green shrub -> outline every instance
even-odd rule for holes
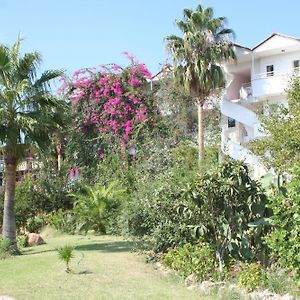
[[[57,230],[64,233],[73,234],[75,233],[77,226],[77,221],[75,217],[74,212],[71,210],[64,210],[60,209],[58,210],[53,212],[47,215],[46,220],[47,224],[52,226]]]
[[[214,273],[214,255],[213,251],[210,246],[206,243],[202,242],[198,242],[197,244],[193,245],[189,243],[184,245],[183,247],[179,247],[172,249],[167,253],[163,255],[162,262],[167,266],[178,272],[182,276],[186,277],[192,274],[196,276],[200,281],[207,280],[213,277]]]
[[[282,187],[273,197],[270,197],[270,202],[269,207],[273,210],[273,215],[271,218],[271,222],[273,226],[270,234],[266,237],[266,241],[271,250],[271,256],[272,260],[284,268],[290,271],[295,271],[300,275],[300,238],[299,240],[300,231],[300,167],[298,167],[293,170],[292,175],[293,178],[291,182]]]
[[[290,292],[295,284],[292,274],[286,272],[286,270],[274,267],[268,269],[266,275],[266,279],[265,288],[274,293],[280,294],[284,294]]]
[[[269,215],[266,207],[267,199],[261,185],[250,177],[247,166],[242,163],[227,159],[218,166],[199,174],[191,187],[187,189],[186,193],[195,203],[199,208],[200,213],[199,224],[195,224],[195,232],[212,245],[216,252],[216,256],[219,262],[219,269],[222,273],[222,266],[225,258],[230,256],[236,259],[247,260],[252,260],[256,256],[263,257],[267,250],[262,239],[263,235],[268,229],[267,223],[265,217]]]
[[[76,193],[70,194],[76,199],[74,205],[74,213],[79,231],[84,231],[93,230],[98,233],[107,233],[108,226],[115,223],[113,222],[120,216],[121,208],[126,199],[126,191],[119,187],[115,181],[106,186],[99,185],[89,186],[85,186],[81,193]]]
[[[17,236],[17,242],[18,248],[24,248],[28,246],[27,237],[24,235],[21,235]]]
[[[0,239],[0,259],[4,259],[10,256],[11,255],[11,251],[10,244],[9,240],[5,240],[1,238]]]
[[[238,285],[248,291],[252,291],[265,286],[266,280],[266,274],[261,264],[255,263],[251,263],[249,264],[244,264],[241,271],[240,270],[238,281]]]
[[[133,195],[133,200],[129,202],[124,213],[124,223],[127,227],[127,234],[136,237],[145,242],[150,248],[156,252],[165,252],[167,248],[173,248],[175,245],[180,246],[186,243],[195,241],[196,239],[190,227],[192,225],[199,222],[199,210],[195,204],[185,199],[182,190],[185,183],[180,181],[180,176],[176,177],[171,174],[157,176],[155,180],[147,183],[141,183],[138,190]]]
[[[32,232],[37,233],[41,231],[45,224],[45,216],[40,214],[35,216],[34,216],[28,219],[27,218],[26,225],[26,229],[28,232]]]

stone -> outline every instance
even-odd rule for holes
[[[190,274],[192,275],[187,276],[185,280],[185,282],[184,280],[186,286],[191,286],[195,285],[196,282],[197,284],[197,278],[194,274]]]
[[[28,246],[34,246],[38,245],[45,244],[45,243],[43,239],[40,234],[34,233],[30,233],[28,234],[27,235],[27,240]]]
[[[288,294],[286,294],[282,296],[282,300],[292,300],[295,298],[292,296],[287,293]]]
[[[215,289],[220,289],[226,283],[222,282],[205,281],[204,281],[199,285],[199,289],[203,294],[208,295]]]

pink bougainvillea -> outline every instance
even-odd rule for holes
[[[59,92],[66,92],[71,101],[76,116],[75,121],[84,133],[93,135],[99,137],[99,143],[97,147],[97,157],[104,158],[108,151],[115,151],[116,145],[122,153],[127,145],[129,139],[138,125],[146,122],[151,114],[155,111],[152,100],[145,95],[146,80],[152,76],[144,64],[137,62],[134,57],[126,52],[124,53],[130,60],[130,65],[125,68],[118,65],[113,64],[101,66],[99,70],[91,69],[80,70],[75,72],[70,80],[63,81],[62,86]]]

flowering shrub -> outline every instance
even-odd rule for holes
[[[101,159],[109,152],[114,152],[118,150],[124,151],[130,137],[134,133],[134,129],[147,121],[151,120],[151,116],[154,111],[152,99],[146,96],[145,89],[146,80],[152,76],[145,65],[138,62],[131,56],[127,53],[124,54],[130,59],[131,64],[125,68],[114,64],[101,66],[100,70],[91,69],[87,69],[76,71],[73,75],[70,82],[64,81],[63,85],[60,91],[66,91],[71,102],[75,113],[74,121],[78,129],[82,130],[86,135],[91,135],[97,138],[97,144],[96,153]]]

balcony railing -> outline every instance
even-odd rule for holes
[[[259,97],[277,95],[285,93],[288,86],[289,82],[293,75],[300,75],[300,68],[294,68],[294,69],[281,72],[266,72],[254,75],[252,79],[252,91],[253,97]]]

